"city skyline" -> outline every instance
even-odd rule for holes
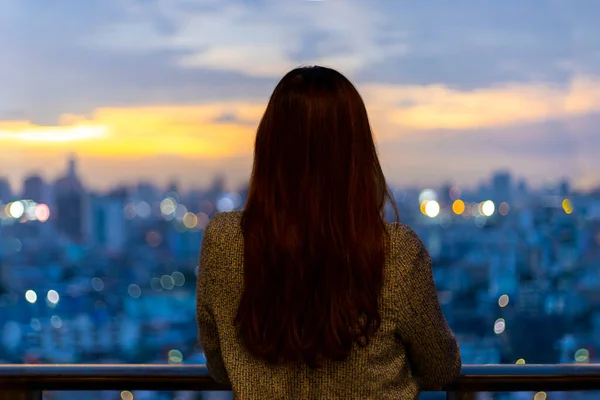
[[[223,173],[234,187],[249,179],[254,131],[270,93],[280,76],[295,65],[319,63],[337,68],[356,83],[367,104],[387,178],[392,186],[441,184],[444,180],[470,186],[497,170],[506,168],[538,185],[548,178],[571,178],[577,188],[589,188],[600,183],[596,153],[600,145],[596,132],[600,127],[600,72],[593,14],[600,5],[586,0],[571,4],[563,1],[532,5],[514,0],[495,4],[466,1],[420,5],[413,2],[309,1],[270,2],[157,0],[142,2],[107,0],[78,3],[62,0],[49,4],[38,0],[2,2],[0,43],[11,62],[0,65],[0,73],[7,81],[0,96],[0,149],[0,175],[9,176],[13,186],[33,171],[50,180],[60,176],[65,156],[73,152],[79,155],[83,180],[91,187],[101,188],[147,179],[163,185],[175,177],[184,187],[207,185],[216,173]]]
[[[162,191],[162,195],[175,191],[180,195],[192,194],[197,195],[205,191],[212,192],[219,189],[223,193],[237,193],[248,189],[248,181],[236,186],[229,184],[223,174],[213,175],[209,184],[186,187],[181,185],[177,179],[172,179],[165,186],[151,180],[140,180],[133,182],[122,182],[116,181],[113,185],[102,190],[87,184],[81,178],[78,165],[79,161],[75,155],[71,154],[65,161],[63,173],[54,179],[46,179],[40,174],[33,172],[25,175],[23,180],[13,186],[6,176],[0,176],[0,205],[9,201],[24,200],[35,200],[36,202],[47,203],[51,201],[55,187],[62,186],[74,187],[85,192],[103,195],[116,194],[120,196],[127,192],[131,194],[139,190],[146,191],[150,189],[155,190],[157,195]],[[549,180],[540,186],[534,186],[524,178],[514,174],[508,169],[501,169],[493,171],[490,175],[481,177],[476,185],[471,186],[461,185],[451,181],[445,181],[435,185],[389,186],[396,197],[405,198],[408,193],[420,192],[419,198],[427,192],[437,193],[443,197],[448,196],[462,198],[461,192],[469,197],[484,196],[480,200],[493,191],[495,186],[500,185],[504,187],[503,191],[509,191],[514,190],[521,191],[523,195],[537,193],[559,193],[565,196],[572,194],[585,194],[586,192],[571,191],[572,182],[567,178]],[[593,187],[589,194],[595,194],[600,193],[600,187]]]

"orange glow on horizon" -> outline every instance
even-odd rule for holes
[[[0,121],[0,147],[8,146],[12,151],[34,153],[74,152],[82,156],[115,157],[136,157],[170,155],[215,159],[251,155],[256,127],[265,108],[265,101],[230,101],[189,105],[167,105],[96,108],[90,117],[71,114],[61,115],[56,126],[41,126],[28,121]],[[544,121],[550,118],[564,118],[600,111],[600,97],[593,91],[600,87],[600,80],[587,77],[575,77],[569,86],[563,88],[542,83],[516,84],[470,90],[461,90],[442,85],[411,86],[368,84],[360,89],[364,94],[376,135],[382,141],[398,140],[423,141],[435,140],[436,131],[443,130],[453,131],[459,141],[461,134],[469,130],[500,127]],[[427,132],[423,135],[410,135],[416,131]]]

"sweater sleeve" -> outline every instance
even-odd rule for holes
[[[216,290],[216,283],[214,278],[214,272],[218,265],[219,260],[217,255],[214,237],[214,218],[206,228],[203,237],[198,268],[198,274],[196,292],[196,313],[198,329],[199,333],[198,338],[206,357],[208,370],[211,377],[220,384],[231,384],[225,366],[222,355],[217,326],[211,304],[212,293]]]
[[[401,296],[403,304],[401,308],[405,315],[398,327],[398,333],[407,348],[407,354],[410,361],[413,374],[421,390],[441,390],[459,376],[462,365],[460,351],[457,341],[442,312],[433,277],[430,255],[416,233],[406,226],[408,233],[399,245],[406,249],[408,256],[404,263],[409,263],[403,267],[407,270],[405,281],[399,285],[405,293]]]

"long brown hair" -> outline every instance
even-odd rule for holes
[[[244,345],[252,355],[275,364],[286,361],[307,363],[311,368],[319,368],[323,357],[335,360],[347,359],[354,342],[364,348],[380,326],[381,319],[378,309],[388,235],[383,215],[386,198],[394,206],[378,158],[365,106],[357,90],[348,79],[333,69],[315,66],[297,68],[286,74],[275,88],[258,128],[255,143],[254,162],[247,201],[242,218],[244,241],[244,287],[235,321]]]

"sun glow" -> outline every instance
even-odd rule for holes
[[[33,126],[28,124],[24,126],[15,126],[12,130],[10,127],[7,129],[0,125],[0,139],[4,139],[29,142],[65,142],[78,141],[102,138],[107,136],[108,128],[105,126],[88,126],[84,125],[76,126],[59,126],[55,127],[37,126]]]

